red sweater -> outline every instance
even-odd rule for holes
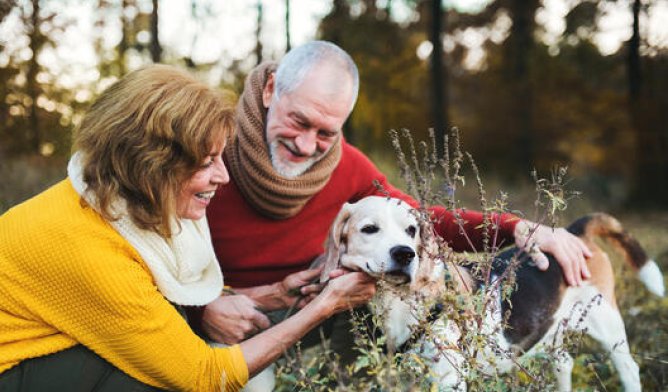
[[[243,287],[264,285],[279,281],[289,274],[308,268],[312,261],[324,251],[324,243],[331,224],[344,202],[354,202],[366,196],[379,194],[372,180],[377,180],[391,196],[402,199],[415,206],[415,201],[388,183],[385,177],[362,152],[343,141],[341,160],[326,186],[308,202],[296,216],[282,220],[267,218],[258,213],[246,202],[232,178],[229,184],[219,189],[207,210],[207,215],[214,248],[222,269],[226,286]],[[472,251],[469,241],[462,235],[452,213],[441,207],[433,207],[433,211],[439,222],[436,226],[437,233],[447,241],[455,251]],[[482,231],[479,227],[482,222],[482,213],[470,211],[460,212],[466,222],[465,229],[474,246],[478,249],[482,248]],[[501,216],[500,230],[496,243],[512,244],[514,227],[517,221],[513,215],[505,215]]]

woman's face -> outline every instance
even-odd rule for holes
[[[186,219],[197,220],[205,216],[206,208],[210,202],[219,186],[229,182],[229,175],[223,161],[222,155],[223,147],[221,146],[213,149],[199,170],[196,172],[183,184],[178,196],[176,207],[177,216],[182,219]]]

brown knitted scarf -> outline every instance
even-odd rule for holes
[[[236,122],[237,132],[234,138],[224,150],[232,177],[247,201],[262,215],[275,219],[284,219],[296,215],[310,199],[326,185],[341,156],[341,138],[339,138],[325,156],[301,175],[293,179],[283,177],[274,170],[269,154],[269,149],[266,139],[265,125],[267,110],[263,107],[262,94],[269,75],[276,70],[276,63],[264,63],[255,68],[247,78],[237,107]]]

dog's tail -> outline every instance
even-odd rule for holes
[[[617,248],[624,256],[627,263],[637,272],[639,280],[643,282],[650,292],[662,297],[664,296],[665,290],[663,276],[655,261],[648,258],[647,254],[637,240],[625,230],[619,221],[610,215],[603,213],[594,213],[585,216],[572,223],[568,228],[571,233],[591,241],[596,237],[600,237],[607,240]]]

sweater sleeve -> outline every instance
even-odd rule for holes
[[[443,238],[453,250],[458,252],[473,251],[482,251],[484,247],[484,237],[483,233],[484,217],[481,212],[463,209],[458,209],[453,212],[442,206],[429,206],[437,234]],[[368,158],[358,150],[351,146],[351,152],[358,179],[362,179],[360,183],[368,185],[360,187],[360,191],[355,197],[355,201],[367,196],[376,195],[382,195],[401,199],[415,208],[419,207],[419,203],[414,199],[388,182],[386,178]],[[489,240],[488,246],[498,248],[514,243],[514,230],[519,218],[510,213],[500,214],[490,214],[487,236]]]
[[[212,348],[193,333],[174,307],[159,292],[138,254],[112,229],[100,222],[89,227],[77,227],[75,232],[57,235],[46,233],[37,234],[33,240],[39,244],[39,252],[30,263],[24,263],[14,272],[17,282],[15,296],[32,318],[39,319],[61,333],[86,346],[132,377],[150,385],[171,390],[215,391],[240,389],[248,379],[247,367],[239,346],[224,348]],[[36,254],[33,248],[25,254]],[[14,243],[14,249],[22,245]]]

